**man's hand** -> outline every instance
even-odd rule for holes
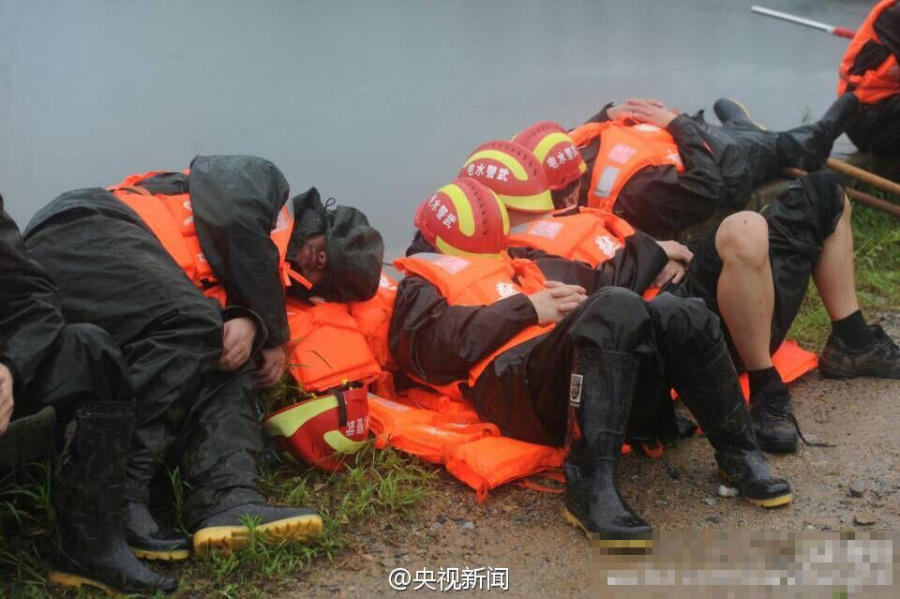
[[[680,262],[686,265],[689,264],[693,257],[693,253],[684,245],[674,240],[668,241],[657,241],[657,243],[663,250],[670,261],[675,261]]]
[[[652,285],[660,288],[671,282],[677,284],[682,281],[686,272],[686,266],[681,262],[674,260],[669,260],[656,277]]]
[[[281,346],[261,350],[261,357],[262,363],[256,374],[257,380],[257,386],[263,388],[268,388],[273,386],[279,382],[284,374],[286,357],[283,348]]]
[[[13,376],[10,370],[4,365],[0,363],[0,436],[6,431],[11,418],[14,404],[13,391]]]
[[[624,104],[613,106],[607,109],[607,116],[612,120],[628,118],[634,120],[638,120],[634,110],[643,107],[650,106],[665,110],[667,110],[664,104],[657,100],[648,97],[644,99],[628,99]]]
[[[227,370],[235,370],[244,364],[250,357],[256,332],[256,325],[250,318],[242,317],[225,321],[223,329],[223,351],[220,361],[221,367]]]
[[[544,289],[528,296],[533,305],[538,317],[539,324],[556,323],[583,302],[586,298],[586,291],[582,286],[565,284],[558,281],[547,281]]]
[[[649,123],[657,126],[661,128],[666,128],[669,124],[678,114],[670,110],[657,101],[650,99],[629,99],[624,106],[627,117],[637,121]]]

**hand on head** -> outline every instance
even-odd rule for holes
[[[538,317],[538,324],[545,324],[558,322],[579,305],[587,298],[585,289],[581,286],[562,283],[558,281],[547,281],[544,289],[528,296],[533,305]]]
[[[0,436],[6,431],[11,418],[14,404],[13,389],[13,376],[10,370],[4,365],[0,363]]]
[[[678,115],[675,112],[669,109],[661,102],[657,100],[649,98],[643,99],[628,99],[624,104],[615,106],[608,109],[606,114],[612,119],[629,118],[636,121],[649,123],[657,126],[663,128],[667,127],[672,120]]]

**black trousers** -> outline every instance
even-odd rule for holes
[[[229,507],[262,500],[256,488],[257,476],[256,457],[262,445],[253,399],[254,383],[249,366],[234,372],[225,372],[217,365],[222,349],[222,320],[218,306],[198,291],[149,230],[128,221],[95,212],[75,210],[56,214],[32,227],[26,238],[27,248],[57,282],[64,314],[69,321],[93,323],[107,330],[121,348],[133,385],[137,404],[134,435],[128,461],[125,499],[148,502],[150,481],[161,468],[167,454],[173,449],[187,490],[184,508],[188,526]]]
[[[843,212],[843,196],[835,190],[821,191],[806,187],[797,180],[775,198],[766,217],[768,225],[769,256],[773,277],[775,299],[771,330],[771,352],[775,351],[785,338],[800,308],[814,268],[822,252],[825,240],[832,234]],[[715,240],[718,229],[717,225],[696,247],[687,277],[680,285],[667,287],[673,294],[683,297],[696,297],[702,299],[711,310],[718,315],[717,287],[723,264],[715,246]],[[742,370],[742,364],[726,328],[725,333],[733,359],[738,370]]]
[[[702,301],[663,294],[649,302],[625,288],[607,287],[593,294],[549,333],[513,348],[498,356],[481,375],[469,393],[481,418],[496,423],[505,435],[531,442],[562,446],[565,438],[569,387],[573,347],[582,346],[632,354],[641,361],[641,367],[629,428],[638,421],[662,426],[661,418],[672,414],[666,373],[681,367],[691,358],[704,354],[722,339],[718,318],[705,307]]]
[[[860,151],[882,154],[900,154],[900,92],[898,94],[874,104],[863,104],[858,116],[847,129],[847,135]]]

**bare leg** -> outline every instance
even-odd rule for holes
[[[717,297],[720,313],[727,326],[735,347],[747,370],[762,370],[773,366],[769,352],[774,301],[774,286],[769,258],[768,226],[763,216],[747,211],[734,214],[723,220],[717,232],[715,242],[717,251],[724,264],[717,285]]]
[[[840,320],[860,310],[855,289],[855,276],[850,202],[845,195],[843,213],[833,233],[825,240],[822,252],[813,270],[813,278],[831,321]]]

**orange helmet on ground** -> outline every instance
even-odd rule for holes
[[[496,193],[507,209],[528,212],[546,212],[554,209],[547,177],[541,164],[530,150],[517,143],[501,140],[488,142],[478,147],[465,162],[459,174],[460,177],[473,177]]]
[[[297,403],[274,412],[263,421],[263,428],[283,455],[321,469],[335,471],[344,467],[346,456],[355,453],[364,445],[369,433],[368,390],[364,387],[341,391],[337,391]]]
[[[462,177],[439,189],[420,206],[415,217],[414,224],[425,239],[441,253],[456,255],[479,254],[497,254],[507,247],[509,232],[509,218],[505,208],[493,191],[472,178]]]
[[[532,125],[515,136],[513,141],[530,150],[543,166],[551,190],[562,190],[587,172],[587,166],[576,146],[565,130],[559,124],[549,121],[543,121]]]

